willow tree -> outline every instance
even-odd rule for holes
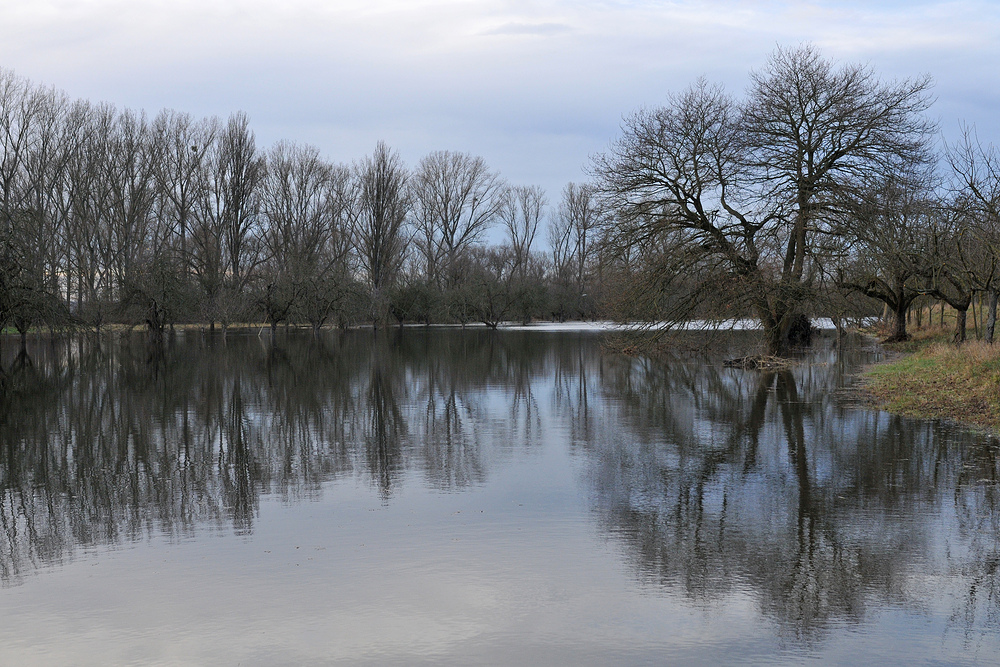
[[[746,100],[739,101],[703,79],[659,108],[639,111],[626,119],[620,136],[607,154],[597,157],[595,169],[603,194],[616,216],[606,230],[607,247],[620,256],[639,257],[646,263],[633,298],[650,297],[666,319],[754,315],[764,330],[769,354],[787,353],[793,323],[807,313],[833,239],[839,231],[840,202],[849,199],[853,188],[890,168],[924,159],[934,124],[923,115],[930,103],[928,78],[885,83],[867,65],[836,65],[809,46],[775,51],[764,68],[751,74]]]

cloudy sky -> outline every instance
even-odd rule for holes
[[[247,111],[262,146],[283,138],[313,144],[334,162],[349,162],[370,152],[379,139],[389,142],[411,166],[430,150],[449,149],[481,155],[512,182],[543,185],[555,201],[565,182],[585,180],[588,157],[604,149],[617,133],[622,116],[641,106],[655,106],[702,74],[740,93],[749,70],[761,66],[776,46],[811,42],[834,60],[868,62],[887,79],[929,74],[936,80],[934,112],[946,137],[955,137],[960,120],[975,124],[981,137],[1000,144],[1000,4],[995,1],[785,1],[489,0],[0,0],[4,25],[0,65],[38,83],[54,86],[76,97],[155,112],[165,106],[202,116]]]

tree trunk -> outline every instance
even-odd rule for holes
[[[974,297],[971,301],[972,316],[974,331],[977,340],[981,339],[980,338],[980,328],[979,321],[976,304],[976,300]]]
[[[960,310],[956,309],[956,326],[953,341],[956,344],[960,344],[966,341],[966,334],[967,308]]]
[[[765,333],[767,340],[767,354],[771,356],[785,356],[788,352],[787,342],[785,338],[784,328],[779,324],[781,323],[770,326],[765,322]]]
[[[909,340],[910,337],[907,331],[907,323],[906,318],[908,310],[908,306],[903,298],[897,299],[897,305],[894,311],[894,325],[893,332],[886,342],[897,342]]]
[[[988,314],[985,329],[985,338],[987,343],[992,345],[994,340],[994,333],[996,321],[998,296],[999,291],[996,287],[989,290],[989,297]]]

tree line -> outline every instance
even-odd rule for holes
[[[541,187],[510,185],[480,157],[452,151],[434,151],[409,170],[394,150],[379,142],[372,154],[349,165],[326,162],[315,147],[283,141],[261,150],[245,114],[235,113],[225,121],[166,110],[150,118],[143,112],[77,100],[4,71],[0,73],[0,327],[12,326],[23,335],[31,328],[81,326],[99,330],[111,323],[144,324],[155,338],[175,323],[194,322],[225,329],[236,323],[267,322],[273,330],[282,322],[313,326],[415,322],[484,322],[494,327],[505,319],[593,317],[595,300],[584,286],[593,254],[588,233],[594,222],[597,197],[592,186],[570,184],[553,215]],[[555,251],[539,251],[538,235],[547,228]],[[487,243],[490,230],[499,229],[503,242]]]
[[[170,110],[155,115],[76,100],[3,71],[0,78],[0,324],[25,332],[31,327],[86,326],[99,330],[108,323],[145,324],[156,338],[175,323],[194,322],[225,329],[235,323],[330,325],[451,322],[455,323],[604,317],[650,321],[757,319],[763,327],[768,353],[781,355],[809,334],[809,318],[871,315],[881,308],[894,319],[893,339],[906,338],[906,314],[914,304],[946,303],[957,312],[956,340],[965,339],[966,311],[985,294],[990,307],[985,337],[992,341],[996,317],[1000,247],[1000,156],[967,126],[956,144],[943,144],[929,110],[933,102],[929,77],[884,81],[870,66],[832,62],[809,45],[776,50],[739,98],[702,79],[660,106],[628,115],[610,149],[592,159],[590,183],[569,183],[553,208],[541,187],[510,185],[480,157],[452,151],[432,151],[410,170],[384,142],[354,164],[331,164],[314,147],[282,141],[260,150],[245,114],[201,119]]]

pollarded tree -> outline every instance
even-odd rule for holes
[[[606,242],[619,253],[629,253],[632,245],[664,246],[661,263],[646,268],[666,279],[679,268],[695,265],[712,270],[704,278],[718,285],[720,270],[733,286],[728,312],[754,314],[763,325],[769,354],[785,354],[794,323],[806,313],[830,236],[837,234],[838,205],[852,188],[897,165],[926,159],[927,141],[935,126],[923,115],[930,103],[928,78],[885,83],[869,68],[859,65],[835,66],[809,46],[794,49],[778,49],[763,70],[753,73],[746,101],[740,104],[719,88],[701,81],[657,110],[639,111],[625,121],[622,135],[607,154],[597,158],[596,170],[603,193],[616,215],[615,224],[607,227]],[[687,284],[708,296],[715,296],[688,275]],[[675,319],[690,317],[691,310],[664,314]],[[677,303],[698,304],[697,293]]]

